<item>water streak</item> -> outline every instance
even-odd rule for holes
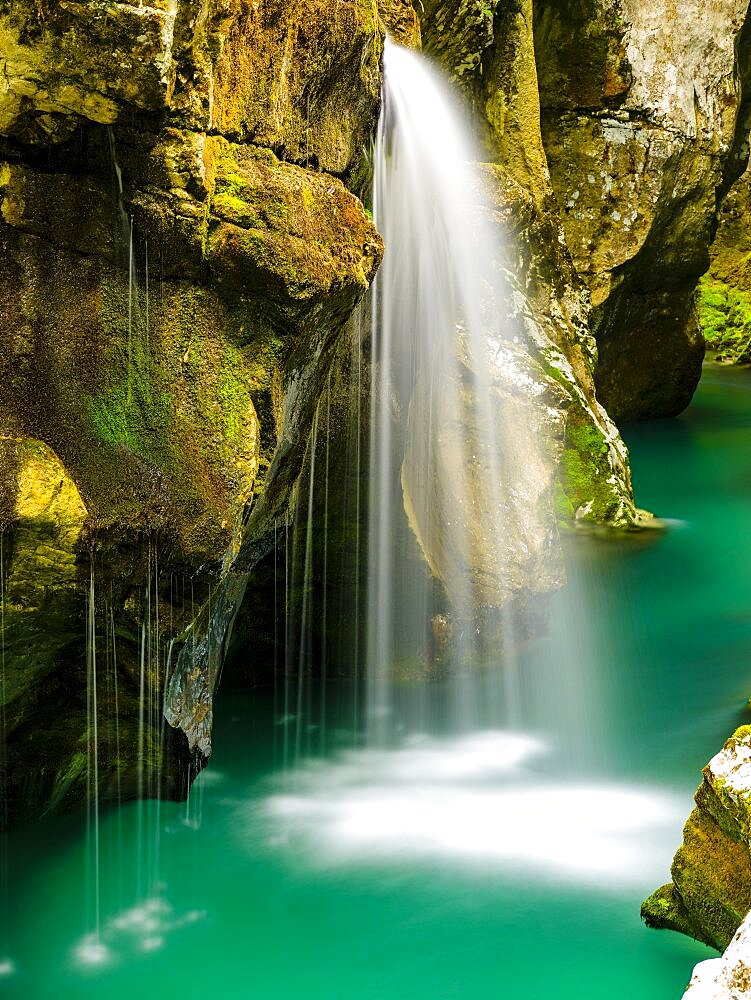
[[[394,680],[431,680],[448,673],[452,690],[448,710],[459,729],[475,724],[483,703],[480,689],[460,682],[464,674],[489,665],[497,667],[514,629],[513,604],[525,590],[545,589],[555,520],[538,513],[540,496],[550,480],[543,441],[534,436],[529,418],[538,386],[519,369],[515,331],[506,320],[509,292],[499,228],[493,221],[491,199],[460,115],[435,71],[420,56],[389,43],[386,48],[384,105],[375,155],[374,216],[387,248],[373,295],[373,370],[370,423],[370,493],[367,648],[369,738],[383,745],[393,734]]]

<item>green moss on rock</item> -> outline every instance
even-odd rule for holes
[[[689,934],[720,950],[726,948],[738,927],[751,908],[751,851],[748,846],[751,827],[751,726],[739,729],[705,768],[703,781],[696,794],[696,806],[685,825],[683,842],[676,854],[671,868],[672,884],[663,887],[646,900],[641,914],[649,926],[672,929]]]
[[[346,313],[366,290],[382,257],[382,242],[360,202],[351,195],[339,180],[281,162],[269,150],[238,146],[219,139],[210,140],[215,181],[206,256],[218,284],[246,295],[253,294],[267,304],[266,316],[275,326],[298,324],[303,316],[311,316],[315,306],[316,321],[341,311],[343,303],[349,303]]]
[[[704,277],[700,282],[696,295],[700,324],[709,349],[715,354],[716,360],[731,363],[751,363],[751,290],[743,290],[713,278],[711,274]]]

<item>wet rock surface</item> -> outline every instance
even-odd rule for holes
[[[748,6],[743,0],[653,5],[610,0],[585,4],[540,3],[536,8],[535,37],[541,93],[543,137],[568,244],[576,266],[592,292],[592,328],[600,349],[596,378],[599,398],[615,420],[628,420],[677,414],[689,403],[699,378],[704,346],[691,295],[706,266],[718,211],[730,183],[742,173],[748,154]],[[577,53],[588,53],[582,64]]]
[[[40,530],[66,538],[48,549],[44,568],[24,543],[29,527],[17,509],[18,471],[11,460],[2,466],[6,598],[15,611],[5,619],[6,673],[18,682],[6,687],[9,821],[72,805],[86,796],[86,623],[89,578],[95,573],[97,642],[103,656],[115,632],[121,690],[117,712],[110,695],[100,691],[101,728],[102,794],[185,794],[193,758],[184,736],[159,723],[170,648],[219,584],[222,561],[245,510],[264,486],[282,428],[287,384],[304,361],[311,336],[330,343],[367,287],[383,251],[380,240],[360,203],[337,175],[356,185],[359,165],[378,112],[383,27],[374,3],[298,3],[179,2],[166,4],[4,4],[0,6],[0,211],[0,306],[8,336],[1,366],[0,433],[48,449],[81,502],[81,522],[73,539],[58,505],[49,507]],[[417,27],[409,5],[394,1],[385,16],[407,38]],[[52,599],[17,593],[17,580],[46,596],[49,571],[66,577]],[[139,736],[139,699],[146,688],[155,718]],[[115,715],[122,747],[113,749]]]
[[[642,914],[648,926],[678,930],[721,950],[728,946],[751,907],[751,852],[748,847],[751,830],[751,726],[739,728],[704,770],[703,781],[695,796],[696,806],[686,824],[683,843],[676,853],[671,870],[672,882],[658,890],[643,903]]]
[[[694,970],[690,984],[684,995],[684,1000],[740,1000],[751,995],[751,919],[746,917],[721,958],[708,960],[697,965]]]

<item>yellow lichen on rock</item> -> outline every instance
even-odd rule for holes
[[[739,925],[751,908],[751,851],[748,846],[751,827],[751,727],[745,726],[738,729],[704,769],[702,782],[695,796],[696,806],[685,825],[683,842],[676,854],[671,868],[672,882],[658,890],[643,903],[642,916],[649,926],[677,930],[695,937],[720,950],[727,946]]]
[[[327,0],[268,0],[263,4],[242,5],[236,12],[215,67],[210,129],[233,139],[271,148],[284,159],[300,163],[312,163],[334,173],[343,173],[361,152],[380,96],[381,29],[375,0],[341,0],[333,5]],[[342,80],[348,80],[347,88],[340,85]]]
[[[21,527],[29,529],[33,525],[55,525],[56,545],[60,552],[66,554],[65,563],[75,562],[74,551],[88,513],[75,484],[56,455],[43,442],[25,441],[20,449],[20,465],[18,473],[15,513]],[[44,551],[48,546],[43,546],[40,551]]]

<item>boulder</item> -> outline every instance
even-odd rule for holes
[[[642,904],[642,917],[649,926],[678,930],[721,950],[728,946],[751,906],[751,726],[739,728],[704,769],[702,782],[695,796],[696,806],[686,824],[682,846],[678,849],[671,868],[672,882],[658,890]]]

